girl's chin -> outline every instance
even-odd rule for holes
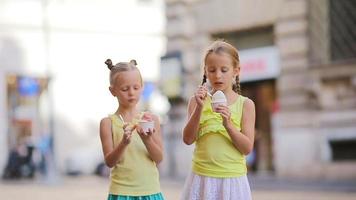
[[[213,87],[215,90],[223,90],[227,88],[222,84],[214,84]]]
[[[139,101],[135,100],[129,100],[128,103],[131,104],[135,104]]]
[[[136,100],[131,100],[127,101],[124,103],[125,105],[130,107],[136,105],[138,101]]]

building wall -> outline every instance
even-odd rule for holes
[[[316,46],[310,42],[315,42],[310,33],[312,22],[310,16],[314,14],[309,1],[295,1],[291,0],[284,3],[284,10],[291,10],[298,7],[295,12],[289,12],[282,14],[276,24],[276,40],[281,53],[282,73],[278,81],[278,89],[281,108],[281,112],[277,114],[274,133],[275,141],[275,159],[276,173],[281,176],[289,176],[307,178],[356,179],[356,160],[337,162],[332,160],[332,151],[329,142],[336,138],[348,140],[356,138],[355,125],[356,106],[355,85],[349,81],[355,77],[356,63],[352,62],[347,64],[313,64],[310,58],[311,48]],[[328,1],[320,2],[322,7]],[[345,92],[340,95],[340,90]],[[321,36],[325,33],[320,31]],[[323,50],[319,47],[318,52]]]
[[[310,10],[310,1],[306,0],[240,1],[227,0],[223,1],[214,0],[210,1],[200,0],[193,1],[173,0],[167,0],[166,5],[167,29],[167,51],[181,51],[183,56],[183,65],[186,74],[183,78],[185,83],[183,96],[187,99],[191,96],[200,82],[202,74],[201,59],[203,51],[211,41],[211,36],[217,33],[251,30],[261,27],[274,26],[275,44],[280,51],[281,73],[277,80],[277,90],[280,110],[273,114],[271,122],[273,129],[273,150],[275,174],[284,177],[345,179],[356,178],[356,161],[336,162],[332,161],[329,141],[336,138],[352,139],[356,138],[355,124],[356,120],[355,71],[355,62],[349,62],[345,64],[329,64],[321,63],[316,66],[310,62],[311,48],[316,48],[311,44],[310,27],[313,23],[309,18],[313,14]],[[327,1],[320,1],[321,5]],[[186,162],[191,162],[187,158]]]

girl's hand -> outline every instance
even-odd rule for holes
[[[222,117],[223,121],[224,128],[225,127],[227,127],[231,124],[229,124],[231,121],[231,113],[229,107],[224,105],[220,105],[216,108],[216,112],[220,113]]]
[[[208,90],[205,84],[203,85],[198,87],[198,88],[194,95],[196,102],[199,107],[202,107],[203,106],[203,102],[205,99],[207,95]]]
[[[149,130],[148,132],[144,132],[142,128],[142,126],[141,128],[138,124],[137,126],[137,132],[143,141],[144,141],[151,138],[152,134],[153,134],[155,133],[155,129],[154,128],[150,129],[152,128],[147,129]]]
[[[123,128],[124,132],[123,137],[121,141],[123,144],[128,145],[131,141],[132,133],[136,128],[136,126],[130,127],[129,126],[128,122],[127,124],[126,122],[123,126]]]

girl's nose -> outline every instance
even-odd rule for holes
[[[217,71],[215,75],[217,77],[215,78],[220,78],[222,74],[220,71]]]
[[[132,88],[130,89],[129,90],[129,95],[133,95],[134,93],[134,89]]]

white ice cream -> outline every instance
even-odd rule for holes
[[[227,101],[225,96],[223,92],[219,90],[217,90],[212,96],[212,102],[215,103],[220,102],[224,102],[226,103]]]
[[[216,109],[219,105],[223,105],[227,106],[227,100],[223,92],[219,90],[215,92],[212,96],[212,107],[213,111],[216,111]]]

